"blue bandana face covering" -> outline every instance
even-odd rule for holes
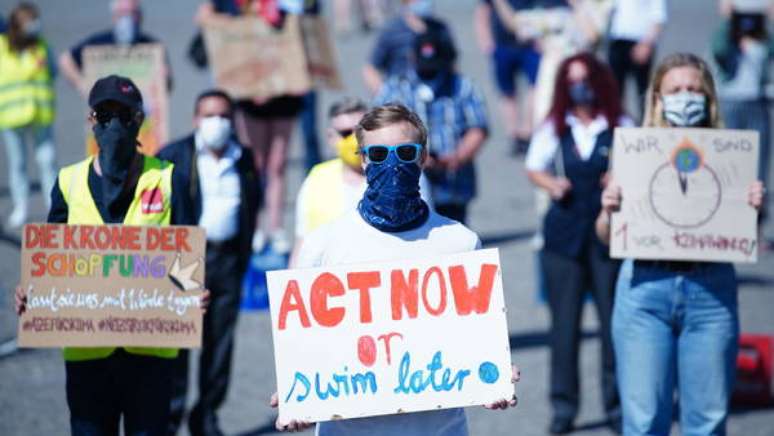
[[[426,221],[430,209],[420,196],[419,189],[419,180],[421,173],[421,168],[415,163],[406,163],[400,162],[394,152],[391,152],[383,163],[368,163],[365,171],[368,187],[358,207],[361,217],[372,226],[382,231],[389,232],[398,232],[410,230],[420,226]]]

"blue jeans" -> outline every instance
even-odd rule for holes
[[[622,266],[618,280],[613,314],[612,331],[623,416],[624,435],[669,435],[673,413],[674,389],[678,389],[681,435],[724,435],[730,394],[733,387],[738,340],[737,283],[732,264],[702,263],[690,272],[680,273],[652,264],[627,260]]]

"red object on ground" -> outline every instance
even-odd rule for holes
[[[737,358],[737,378],[732,397],[732,404],[740,406],[768,406],[774,404],[774,336],[755,334],[741,334],[739,342],[739,352]]]

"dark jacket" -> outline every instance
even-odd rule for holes
[[[255,229],[256,215],[262,199],[259,179],[254,168],[253,153],[248,149],[242,146],[242,154],[236,165],[240,180],[241,200],[239,214],[238,245],[243,268],[246,268],[252,249],[252,240]],[[195,165],[196,149],[193,133],[167,145],[158,152],[157,156],[161,159],[170,161],[175,164],[175,169],[187,175],[190,200],[192,211],[188,215],[192,217],[191,225],[198,225],[202,210],[202,200],[200,188],[200,176]]]

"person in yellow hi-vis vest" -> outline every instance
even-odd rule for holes
[[[60,171],[51,194],[51,207],[47,221],[52,223],[149,225],[192,224],[191,207],[186,195],[175,193],[186,192],[188,181],[185,174],[176,172],[174,164],[138,153],[137,134],[144,117],[141,94],[133,82],[127,78],[112,75],[98,80],[91,89],[88,99],[92,111],[89,118],[99,147],[98,154],[64,168]],[[122,417],[125,435],[165,435],[170,405],[173,359],[178,353],[177,349],[155,348],[93,348],[64,348],[67,400],[70,411],[71,434],[76,435],[117,435]],[[26,299],[20,287],[16,289],[16,308],[19,315],[25,310]],[[148,189],[162,193],[152,198],[142,195]]]
[[[302,184],[297,196],[295,220],[295,247],[299,246],[304,236],[320,226],[337,218],[347,210],[354,209],[364,193],[366,185],[356,138],[353,132],[357,124],[369,108],[362,100],[351,98],[344,98],[331,105],[328,114],[329,125],[326,134],[328,144],[336,150],[337,157],[318,164],[313,167]]]
[[[0,128],[8,159],[8,183],[14,208],[7,218],[7,227],[16,228],[27,220],[30,186],[26,169],[26,148],[30,140],[35,151],[34,155],[39,168],[42,192],[46,201],[56,179],[55,152],[52,130],[54,115],[54,67],[48,45],[40,35],[40,20],[37,8],[33,4],[22,2],[10,13],[9,26],[6,34],[0,34]]]

